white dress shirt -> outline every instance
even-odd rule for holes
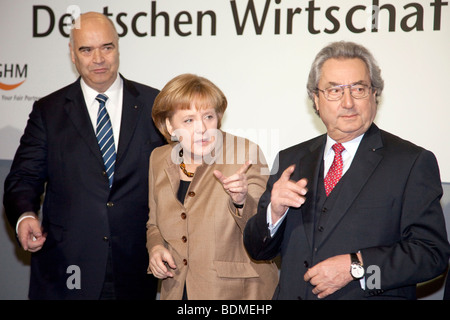
[[[112,85],[104,92],[98,92],[87,85],[83,79],[81,79],[81,87],[92,124],[95,132],[96,129],[97,117],[99,106],[99,102],[95,100],[96,96],[100,93],[104,94],[109,98],[106,102],[106,108],[111,120],[112,128],[116,151],[117,153],[120,133],[121,120],[123,100],[123,81],[119,74],[118,74],[116,79]]]

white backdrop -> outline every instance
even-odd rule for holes
[[[349,40],[361,43],[370,49],[381,66],[385,87],[375,122],[382,128],[433,151],[438,158],[443,182],[450,182],[450,92],[450,6],[441,0],[371,0],[323,1],[287,0],[141,0],[125,1],[115,0],[103,1],[21,0],[11,1],[1,0],[0,5],[0,159],[12,159],[34,100],[74,81],[78,76],[70,60],[67,31],[62,25],[66,13],[97,11],[110,14],[120,34],[121,72],[125,77],[161,89],[168,80],[181,73],[189,72],[205,76],[217,84],[227,96],[229,104],[223,123],[223,129],[249,138],[260,144],[270,164],[279,150],[321,134],[326,130],[320,120],[314,113],[305,88],[310,65],[317,52],[328,43],[339,40]],[[15,89],[9,90],[4,86],[22,83]],[[372,23],[374,17],[377,22],[378,30],[374,30]]]

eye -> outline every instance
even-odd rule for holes
[[[337,87],[332,87],[328,89],[327,88],[328,93],[334,95],[334,94],[338,94],[341,93],[342,89],[343,88]]]
[[[83,54],[90,54],[92,50],[91,48],[87,47],[82,47],[78,50]]]
[[[362,85],[356,85],[352,87],[352,89],[355,93],[356,92],[360,93],[365,91],[365,87]]]

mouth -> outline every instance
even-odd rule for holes
[[[93,69],[92,72],[96,74],[102,74],[107,72],[109,70],[106,68],[95,68],[97,69]]]
[[[351,114],[349,115],[341,115],[341,118],[345,119],[349,119],[349,120],[354,118],[357,117],[357,114]]]
[[[212,141],[212,140],[208,138],[204,138],[204,139],[195,140],[194,142],[195,144],[204,146],[209,145]]]

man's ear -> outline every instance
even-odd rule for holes
[[[314,93],[314,103],[317,115],[318,113],[319,115],[319,96],[318,92],[316,93]]]

